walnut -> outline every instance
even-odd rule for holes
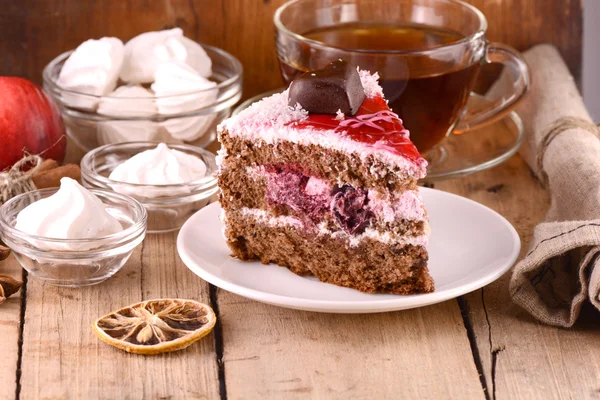
[[[9,256],[11,250],[7,247],[4,244],[0,239],[0,261],[1,261],[5,259]]]
[[[7,275],[0,275],[0,305],[9,297],[15,293],[19,290],[23,283],[23,282],[17,280]]]

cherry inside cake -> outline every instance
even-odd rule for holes
[[[432,292],[434,284],[427,267],[428,254],[426,249],[429,233],[427,214],[418,192],[417,181],[425,176],[427,164],[413,144],[399,117],[389,109],[376,75],[360,70],[343,61],[336,61],[322,70],[308,72],[294,81],[286,91],[261,100],[219,126],[219,186],[225,237],[234,257],[244,260],[258,260],[288,268],[296,274],[316,277],[321,281],[370,293],[410,294]]]

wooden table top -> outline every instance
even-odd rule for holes
[[[175,245],[177,233],[149,235],[120,272],[101,285],[77,289],[52,287],[34,278],[28,279],[23,290],[0,307],[0,399],[117,398],[299,399],[308,398],[339,399],[427,398],[480,399],[579,399],[600,397],[600,319],[595,311],[587,310],[574,329],[561,329],[540,324],[508,299],[508,275],[483,289],[440,304],[406,311],[364,315],[343,315],[312,313],[279,308],[255,302],[213,287],[188,270],[178,256]],[[90,326],[96,317],[140,300],[166,297],[197,299],[213,306],[220,321],[212,334],[183,351],[155,356],[130,355],[98,341]],[[470,176],[436,183],[435,188],[466,196],[501,213],[518,229],[525,252],[533,226],[543,218],[548,206],[548,196],[518,154],[496,168]],[[21,269],[13,255],[0,264],[0,272],[21,277]]]
[[[320,398],[325,399],[440,399],[571,399],[600,398],[600,319],[594,310],[586,310],[575,328],[566,330],[539,324],[508,299],[509,274],[481,290],[435,305],[406,311],[367,315],[330,315],[290,310],[258,303],[215,288],[195,276],[182,263],[175,249],[176,233],[149,235],[118,274],[101,285],[79,289],[51,287],[33,278],[27,280],[23,290],[0,307],[0,399],[118,398],[286,399]],[[8,34],[0,39],[0,74],[24,76],[41,83],[41,70],[52,58],[92,37],[113,36],[126,40],[144,31],[180,26],[190,38],[228,50],[241,60],[245,68],[244,93],[247,97],[281,86],[274,48],[272,17],[275,10],[284,0],[141,1],[133,0],[15,2],[0,0],[0,21]],[[124,353],[97,340],[90,323],[99,316],[139,300],[163,297],[193,298],[213,305],[220,321],[213,333],[184,351],[156,356],[141,356]],[[482,10],[489,20],[489,40],[508,43],[522,51],[541,41],[556,44],[577,80],[581,72],[581,0],[466,0]],[[435,183],[435,188],[466,196],[501,213],[519,230],[525,252],[534,225],[543,219],[550,199],[518,155],[494,169],[462,178]],[[21,277],[22,271],[13,255],[0,263],[0,273]]]

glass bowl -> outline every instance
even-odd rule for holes
[[[62,88],[57,83],[60,71],[72,51],[65,52],[54,59],[44,68],[43,75],[44,88],[58,105],[61,111],[68,135],[79,148],[87,152],[102,145],[136,141],[161,141],[167,143],[190,143],[203,148],[216,139],[216,126],[230,115],[231,109],[241,98],[242,90],[242,65],[236,58],[224,51],[214,47],[202,45],[212,61],[213,75],[208,78],[218,84],[213,88],[175,95],[146,97],[130,97],[96,96]],[[147,104],[163,105],[162,110],[168,109],[168,113],[142,112],[131,104],[135,101]],[[99,105],[107,105],[101,109],[98,113]]]
[[[216,174],[217,166],[214,154],[195,146],[182,144],[170,144],[169,148],[177,150],[202,159],[207,168],[206,176],[199,180],[180,184],[166,185],[150,185],[126,183],[107,178],[117,166],[140,152],[156,148],[159,142],[130,142],[103,146],[86,154],[81,161],[82,184],[86,187],[108,189],[131,196],[140,202],[146,209],[148,213],[148,233],[158,233],[172,231],[179,229],[187,219],[197,211],[216,200],[218,190]]]
[[[143,241],[146,233],[147,213],[144,207],[131,197],[105,190],[91,190],[107,207],[107,211],[120,222],[125,230],[111,235],[95,239],[55,239],[29,234],[15,228],[17,216],[21,210],[34,202],[55,194],[58,188],[31,191],[14,197],[0,207],[0,238],[10,248],[21,265],[28,271],[30,275],[43,280],[52,285],[74,287],[93,285],[105,281],[122,268],[132,253],[135,247]]]

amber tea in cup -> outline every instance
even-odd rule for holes
[[[490,45],[485,39],[486,20],[477,9],[458,0],[295,0],[284,5],[276,12],[277,48],[283,78],[288,83],[302,72],[321,68],[333,60],[341,58],[380,75],[380,83],[391,108],[400,116],[418,149],[424,153],[430,151],[450,133],[461,133],[494,121],[505,115],[525,92],[528,85],[527,69],[519,54],[504,45]],[[514,90],[511,96],[491,102],[488,108],[466,116],[467,104],[481,65],[487,61],[503,63],[512,70],[515,78]]]
[[[385,77],[381,77],[380,82],[390,106],[403,120],[404,124],[411,133],[411,137],[416,146],[423,151],[431,149],[447,135],[449,127],[457,120],[467,101],[478,72],[480,63],[476,62],[463,68],[448,71],[442,74],[417,76],[406,76],[406,72],[403,68],[387,73]],[[465,37],[460,33],[432,26],[412,24],[383,24],[364,22],[356,22],[316,29],[303,33],[304,37],[339,48],[392,51],[397,50],[417,50],[430,49],[459,41]],[[285,79],[289,81],[293,80],[296,75],[309,69],[299,61],[309,59],[308,55],[299,55],[297,62],[292,65],[285,64],[281,66]]]

